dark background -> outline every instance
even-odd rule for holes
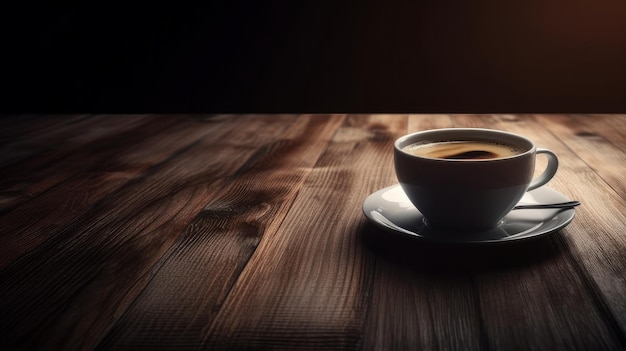
[[[626,112],[626,2],[618,0],[436,1],[270,1],[210,1],[194,5],[147,4],[142,7],[122,7],[106,4],[65,7],[21,2],[19,6],[2,5],[0,43],[2,97],[0,103],[1,112],[493,112]]]

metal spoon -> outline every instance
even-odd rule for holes
[[[522,209],[538,209],[559,208],[572,208],[581,204],[580,203],[579,201],[569,201],[567,202],[560,203],[546,204],[534,204],[522,205],[518,205],[513,208],[513,210]]]

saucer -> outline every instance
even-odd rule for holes
[[[392,233],[406,235],[419,240],[448,244],[490,244],[515,242],[542,237],[555,232],[567,226],[573,219],[575,212],[574,208],[564,209],[533,209],[513,210],[507,214],[498,227],[487,231],[476,232],[450,231],[439,230],[426,225],[424,216],[416,209],[405,194],[400,185],[395,185],[380,190],[367,197],[363,204],[362,208],[365,215],[372,223]],[[547,187],[541,187],[526,193],[518,204],[535,204],[565,202],[570,200],[562,194]]]

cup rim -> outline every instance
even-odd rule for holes
[[[533,154],[536,150],[536,146],[533,141],[521,135],[514,133],[501,130],[484,128],[438,128],[436,129],[429,129],[406,134],[396,139],[394,146],[395,150],[406,156],[422,160],[456,163],[477,163],[494,162],[504,160],[509,160],[523,157],[529,154]],[[409,153],[403,150],[402,147],[412,144],[412,142],[402,146],[399,146],[408,140],[420,135],[444,133],[444,132],[463,133],[489,133],[507,136],[508,137],[517,139],[527,143],[530,147],[525,151],[515,155],[488,159],[453,159],[433,158],[421,156]]]

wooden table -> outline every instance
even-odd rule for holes
[[[625,349],[626,341],[626,115],[102,115],[5,116],[0,122],[0,349],[151,349],[427,349],[492,350]],[[537,240],[511,245],[460,247],[422,243],[407,237],[392,236],[367,221],[360,208],[365,198],[376,190],[396,183],[391,156],[394,139],[408,132],[441,127],[486,127],[520,133],[559,154],[561,168],[548,186],[581,203],[572,222],[560,231]]]

